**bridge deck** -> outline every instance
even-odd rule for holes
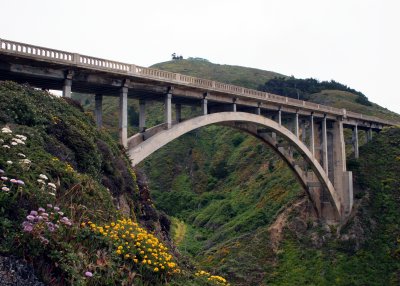
[[[196,104],[206,92],[210,104],[229,104],[234,100],[239,107],[246,108],[260,107],[265,109],[274,110],[280,109],[284,112],[308,115],[313,112],[316,117],[326,115],[333,119],[340,117],[344,118],[344,124],[376,128],[380,129],[385,125],[393,125],[397,123],[332,107],[280,96],[273,94],[214,81],[135,65],[88,56],[11,41],[0,39],[0,79],[11,79],[21,82],[28,82],[39,87],[51,89],[61,89],[67,72],[73,70],[73,90],[77,92],[90,93],[97,93],[107,95],[117,95],[120,87],[124,84],[129,87],[129,96],[154,100],[162,100],[161,94],[165,94],[169,86],[174,86],[174,99],[176,103]]]

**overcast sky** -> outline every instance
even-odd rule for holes
[[[111,1],[95,0],[0,0],[0,38],[22,42],[146,66],[169,60],[173,52],[188,57],[203,57],[215,63],[246,66],[273,71],[301,78],[313,77],[322,80],[336,80],[364,93],[372,101],[400,113],[399,75],[400,65],[400,1],[396,0],[205,0],[198,1],[182,0],[115,0]]]

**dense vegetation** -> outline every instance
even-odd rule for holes
[[[228,285],[223,278],[204,271],[198,273],[179,266],[165,230],[169,227],[168,220],[157,213],[153,206],[145,180],[136,176],[121,148],[107,132],[96,130],[91,114],[86,114],[78,103],[68,99],[58,98],[48,93],[10,82],[0,82],[0,184],[0,256],[16,256],[27,261],[34,266],[40,279],[48,285],[161,285],[168,283],[176,285]]]
[[[293,77],[276,77],[268,81],[264,84],[258,87],[259,90],[276,94],[293,98],[303,100],[309,100],[311,94],[318,93],[324,90],[332,90],[345,91],[357,95],[356,102],[363,105],[369,106],[373,105],[364,94],[349,87],[333,80],[329,81],[321,81],[321,82],[316,79],[311,78],[305,79],[297,79]]]

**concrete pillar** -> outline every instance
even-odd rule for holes
[[[256,113],[257,115],[261,115],[261,109],[260,105],[262,104],[258,103],[258,106],[256,108]]]
[[[281,108],[279,108],[278,115],[278,122],[281,127],[282,121],[282,115]]]
[[[145,100],[141,99],[139,101],[139,132],[144,132],[146,128],[146,117],[145,104]]]
[[[95,97],[95,112],[96,126],[100,129],[102,126],[102,102],[103,96],[100,94],[96,94]]]
[[[181,122],[181,104],[175,104],[176,121],[177,123]]]
[[[126,149],[127,145],[127,137],[128,139],[127,132],[127,123],[128,119],[127,110],[127,102],[128,88],[126,87],[121,87],[120,91],[119,110],[119,137],[121,145],[123,145]]]
[[[353,145],[353,149],[355,156],[356,159],[360,158],[359,157],[359,149],[358,132],[358,127],[356,124],[353,128],[352,139]]]
[[[299,116],[298,112],[296,112],[295,117],[295,123],[294,121],[295,127],[295,134],[298,139],[299,137]]]
[[[68,78],[64,80],[64,83],[62,92],[62,96],[64,97],[71,98],[72,81],[72,79],[68,79]]]
[[[326,173],[328,174],[328,147],[327,128],[327,123],[326,116],[325,114],[322,123],[322,157],[323,167]]]
[[[334,177],[332,182],[341,199],[342,207],[345,217],[349,214],[352,208],[353,202],[353,190],[352,173],[347,171],[346,162],[345,141],[343,129],[343,123],[342,119],[337,121],[333,122],[333,162]]]
[[[310,147],[312,155],[315,156],[315,149],[314,126],[314,116],[315,115],[311,114],[310,119]]]
[[[170,129],[172,125],[172,95],[171,93],[167,93],[165,96],[164,111],[164,120],[167,125],[167,128]]]
[[[202,109],[202,113],[203,115],[207,115],[208,113],[208,100],[205,98],[203,98],[201,104]]]
[[[367,132],[367,142],[368,142],[372,141],[373,135],[373,133],[372,128],[369,128]]]
[[[234,112],[238,111],[237,110],[236,99],[237,98],[233,99],[232,110]]]

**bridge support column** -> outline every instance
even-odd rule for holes
[[[358,132],[358,127],[356,124],[353,128],[352,139],[353,145],[353,149],[356,160],[357,159],[359,158],[359,149]]]
[[[208,113],[208,100],[205,98],[203,98],[201,104],[202,109],[202,113],[203,115],[207,115]]]
[[[258,106],[256,108],[256,113],[257,115],[261,115],[261,106],[260,108],[261,103],[258,103]]]
[[[102,102],[103,96],[100,94],[96,94],[95,97],[95,111],[96,125],[99,130],[102,126]]]
[[[128,88],[124,86],[125,87],[121,87],[120,91],[119,108],[119,137],[121,145],[123,145],[126,149],[127,145],[127,123],[128,119],[127,110],[127,102]]]
[[[369,128],[367,132],[367,142],[368,142],[372,141],[373,135],[373,133],[372,128]]]
[[[281,127],[282,123],[282,113],[281,108],[279,108],[278,113],[278,123]]]
[[[64,97],[71,98],[72,81],[72,79],[68,79],[68,78],[64,80],[63,90],[62,95]]]
[[[235,112],[237,111],[236,98],[234,98],[233,101],[232,107],[232,111]]]
[[[169,93],[165,95],[164,113],[165,122],[167,125],[167,129],[170,129],[172,125],[172,95],[169,91]]]
[[[315,141],[314,124],[314,116],[315,115],[311,114],[310,119],[310,147],[312,155],[315,157]]]
[[[325,114],[322,123],[322,159],[324,171],[328,174],[328,147],[327,128],[327,123],[326,116]]]
[[[175,104],[175,108],[176,120],[177,123],[181,122],[181,104]]]
[[[296,112],[295,117],[295,123],[294,121],[295,125],[295,134],[298,139],[299,137],[299,116],[298,112]]]
[[[353,202],[353,189],[352,172],[347,171],[346,162],[345,142],[343,128],[343,120],[338,120],[333,123],[333,169],[334,171],[333,184],[341,199],[342,209],[343,214],[346,218],[350,213],[352,208]]]
[[[139,101],[139,132],[144,132],[146,128],[146,117],[145,104],[145,100],[141,99]]]

